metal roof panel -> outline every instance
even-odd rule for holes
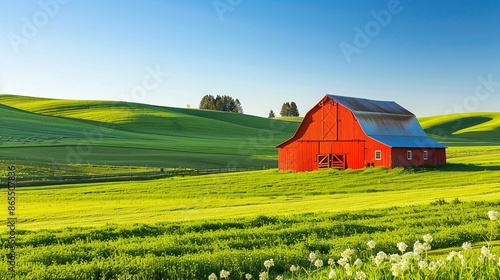
[[[394,148],[447,148],[446,146],[426,136],[421,137],[417,137],[391,136],[375,135],[370,137],[377,141]]]
[[[413,114],[395,102],[391,101],[385,101],[371,100],[360,98],[349,97],[333,95],[328,94],[328,96],[345,107],[354,112],[361,112],[384,113],[389,114],[412,115],[413,117]]]
[[[366,135],[378,141],[391,147],[408,147],[447,148],[445,146],[427,137],[427,136],[414,114],[393,101],[381,101],[333,95],[327,95],[332,99],[343,106],[352,111],[359,124]]]

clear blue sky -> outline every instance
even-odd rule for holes
[[[25,1],[0,1],[0,93],[73,99],[125,100],[176,107],[197,106],[204,94],[229,95],[240,99],[246,114],[266,116],[271,108],[278,113],[284,101],[295,101],[302,115],[327,93],[381,100],[394,100],[420,117],[463,111],[500,111],[500,1],[450,1],[385,1],[210,0],[106,1],[47,0]]]

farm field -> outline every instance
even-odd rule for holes
[[[389,254],[401,253],[395,243],[404,242],[410,247],[426,233],[433,236],[429,259],[444,257],[452,250],[460,250],[463,242],[472,242],[472,254],[476,255],[490,237],[494,240],[490,245],[493,254],[500,254],[498,239],[500,227],[488,219],[487,211],[500,209],[500,156],[499,113],[473,113],[466,115],[451,115],[421,119],[422,125],[429,135],[448,145],[449,165],[433,168],[338,170],[334,169],[303,173],[280,172],[275,169],[236,173],[165,178],[156,180],[21,187],[17,188],[17,279],[207,279],[212,272],[219,276],[221,269],[230,271],[230,279],[245,279],[246,272],[258,280],[260,272],[265,272],[264,261],[273,259],[274,265],[268,271],[270,280],[282,274],[285,279],[307,279],[328,279],[328,258],[339,260],[344,249],[352,248],[365,263],[352,268],[366,271],[370,279],[393,279],[389,262],[378,270],[368,265],[369,256],[381,250]],[[179,166],[186,159],[202,158],[192,167],[223,166],[229,164],[270,164],[277,160],[274,145],[292,135],[298,121],[270,120],[247,116],[194,110],[135,105],[144,113],[126,110],[131,104],[116,110],[116,105],[103,102],[84,104],[80,101],[28,100],[23,97],[1,96],[2,143],[0,149],[2,177],[6,177],[7,166],[15,162],[18,174],[25,176],[37,172],[49,175],[55,172],[74,174],[141,172],[164,166],[163,153],[172,155],[172,167]],[[460,265],[447,272],[421,272],[420,279],[473,278],[493,279],[500,274],[496,259],[493,267],[459,272]],[[96,129],[102,133],[94,132],[89,154],[80,153],[81,162],[66,162],[67,154],[57,155],[62,147],[76,150],[87,132]],[[273,136],[243,154],[235,145],[263,135],[263,131],[271,131]],[[2,231],[0,278],[8,279],[6,257],[8,253],[7,228]],[[307,259],[311,251],[325,263],[319,270]],[[98,117],[100,105],[120,112]],[[368,240],[377,241],[375,251],[367,250]],[[305,268],[292,275],[290,271],[291,264]],[[342,274],[343,268],[335,264],[339,277],[356,278]],[[123,163],[123,156],[118,151],[130,154],[128,163]],[[156,133],[159,124],[171,125]],[[20,150],[27,159],[16,158]],[[176,123],[185,129],[176,132]],[[47,154],[56,158],[47,161]]]
[[[128,279],[134,275],[139,279],[207,279],[208,275],[223,269],[231,271],[235,280],[247,273],[253,273],[256,278],[264,260],[274,258],[273,277],[285,273],[291,263],[307,267],[307,254],[314,251],[325,260],[329,258],[339,259],[344,248],[353,248],[362,253],[368,240],[375,239],[379,249],[389,253],[397,253],[395,243],[402,241],[410,245],[428,232],[434,236],[433,249],[446,249],[458,247],[465,241],[482,244],[488,234],[488,220],[485,212],[500,208],[500,179],[494,165],[483,166],[484,170],[463,171],[463,165],[457,164],[458,170],[449,169],[439,170],[371,169],[356,171],[332,170],[299,174],[278,172],[274,170],[193,177],[179,177],[152,181],[20,188],[18,192],[18,273],[25,279],[107,279]],[[1,253],[7,254],[5,246]]]
[[[275,120],[233,113],[163,107],[123,102],[56,100],[6,95],[0,95],[0,124],[2,128],[0,135],[0,167],[6,167],[8,161],[14,161],[25,170],[32,173],[54,176],[78,175],[84,164],[84,174],[97,174],[118,172],[123,169],[131,171],[157,170],[163,168],[264,167],[277,167],[275,144],[285,140],[294,132],[299,122],[294,121]]]

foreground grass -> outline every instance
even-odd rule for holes
[[[254,217],[217,220],[193,220],[184,222],[124,225],[108,225],[100,227],[84,227],[34,231],[19,230],[17,255],[18,279],[206,279],[212,273],[222,269],[231,271],[231,279],[242,279],[246,273],[251,273],[256,280],[258,273],[264,271],[263,264],[265,260],[274,259],[275,265],[270,273],[271,280],[280,275],[291,276],[289,271],[291,264],[307,268],[311,267],[307,255],[313,251],[326,265],[328,258],[339,259],[342,252],[348,248],[355,250],[356,256],[367,262],[368,253],[366,243],[370,240],[376,240],[378,249],[392,255],[399,252],[395,242],[404,242],[410,246],[428,232],[434,236],[432,247],[445,254],[466,242],[472,242],[475,249],[481,246],[475,243],[488,240],[489,219],[485,218],[487,211],[500,207],[499,202],[463,202],[456,200],[448,202],[440,200],[432,203],[418,206],[396,207],[333,213],[320,212],[281,216],[276,216],[271,213]],[[1,276],[6,276],[7,266],[5,257],[8,253],[7,244],[2,237],[2,253],[4,259],[0,266]],[[326,271],[314,275],[313,279],[326,279]],[[386,270],[384,278],[391,279],[389,267],[384,266]],[[344,268],[336,267],[338,275]],[[429,257],[428,262],[441,257]],[[498,254],[498,250],[494,246],[493,253]],[[355,257],[349,261],[354,263]]]
[[[488,240],[488,220],[484,218],[486,211],[500,207],[500,179],[497,174],[500,159],[493,148],[487,148],[467,157],[472,164],[465,164],[462,156],[456,156],[448,166],[437,168],[401,169],[328,170],[304,173],[280,172],[273,170],[188,177],[177,177],[152,181],[105,183],[17,188],[18,236],[18,279],[206,279],[212,273],[224,269],[232,272],[231,279],[242,279],[246,273],[253,273],[255,280],[262,269],[263,261],[273,258],[276,265],[271,272],[272,279],[279,275],[289,276],[288,272],[291,264],[308,267],[307,253],[314,252],[325,261],[330,257],[337,258],[346,247],[364,252],[367,240],[376,239],[378,249],[388,253],[397,253],[394,243],[402,241],[410,244],[430,232],[434,237],[433,248],[442,250],[442,254],[466,241],[476,243]],[[2,238],[3,256],[8,252],[5,232]],[[7,271],[5,256],[0,271]]]
[[[98,226],[108,223],[126,224],[134,223],[138,221],[147,223],[162,222],[174,222],[188,220],[221,219],[255,216],[268,213],[284,215],[312,212],[332,212],[425,204],[441,199],[450,200],[457,198],[463,201],[500,201],[500,179],[494,169],[495,165],[487,166],[451,164],[443,168],[418,170],[398,169],[388,170],[379,168],[359,170],[329,170],[298,174],[273,170],[189,177],[176,177],[151,181],[104,183],[39,187],[23,187],[18,190],[18,210],[20,221],[25,229],[43,229],[85,225]]]

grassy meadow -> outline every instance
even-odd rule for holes
[[[136,167],[153,169],[187,167],[192,168],[277,166],[275,145],[287,139],[295,131],[298,121],[275,120],[238,114],[190,109],[173,108],[121,102],[58,100],[6,95],[0,95],[0,124],[2,128],[0,135],[0,166],[5,167],[9,160],[37,174],[52,176],[77,175],[80,169],[73,166],[89,165],[94,167],[96,174],[107,172],[112,167],[129,168]]]
[[[214,272],[219,279],[221,270],[230,271],[229,279],[245,279],[247,272],[256,280],[265,271],[269,279],[327,279],[333,269],[339,279],[362,279],[361,271],[367,272],[367,279],[496,279],[500,274],[498,263],[500,227],[488,219],[487,211],[500,209],[500,113],[473,113],[466,115],[450,115],[420,119],[422,125],[429,135],[449,146],[447,165],[441,167],[346,170],[334,169],[302,173],[280,172],[275,169],[234,173],[166,178],[153,180],[19,187],[16,192],[17,236],[17,279],[207,279]],[[276,165],[277,152],[274,146],[292,135],[299,123],[297,119],[271,120],[243,115],[113,102],[53,100],[0,95],[0,163],[2,180],[7,177],[7,165],[15,164],[20,178],[36,173],[49,176],[56,174],[106,174],[155,170],[159,167],[202,167]],[[375,253],[402,254],[395,243],[404,242],[409,245],[408,251],[425,234],[433,235],[432,250],[425,253],[426,269],[419,269],[419,261],[424,261],[424,255],[408,260],[416,270],[408,270],[396,278],[392,270],[397,262],[386,261],[379,267],[372,264]],[[447,262],[449,269],[428,269],[432,261],[443,258],[452,250],[461,250],[462,242],[472,242],[472,250],[465,253],[471,266],[465,267]],[[11,279],[7,271],[8,234],[5,226],[1,236],[3,260],[0,265],[0,279]],[[337,263],[346,248],[353,248],[356,256],[348,258],[354,273],[348,276],[346,266]],[[489,246],[493,255],[485,255],[487,266],[475,265],[481,246]],[[369,239],[378,242],[373,251],[366,247]],[[293,274],[290,270],[292,265],[303,267]],[[264,267],[264,261],[271,259],[275,265]],[[7,219],[7,204],[0,217]],[[311,252],[316,253],[316,260],[307,259]],[[323,267],[315,266],[318,258],[324,262]],[[335,259],[335,265],[327,264],[329,258]],[[354,265],[356,257],[364,262]]]

